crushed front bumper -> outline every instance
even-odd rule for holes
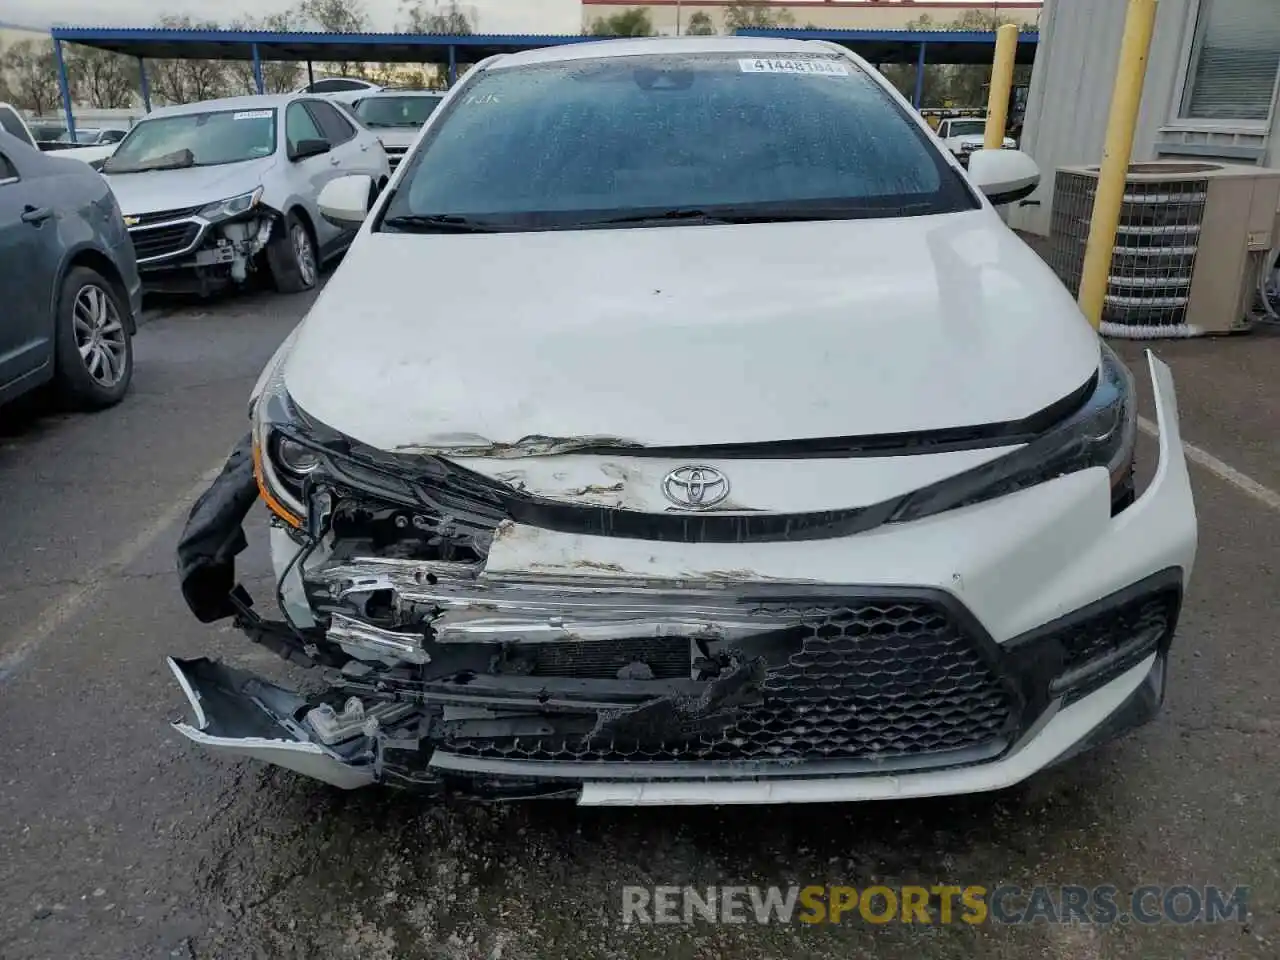
[[[208,749],[265,760],[346,789],[375,783],[511,797],[572,796],[585,805],[809,802],[966,793],[1004,788],[1151,717],[1163,699],[1167,657],[1195,550],[1195,519],[1168,369],[1150,360],[1160,428],[1160,460],[1153,483],[1131,507],[1112,517],[1106,471],[1090,470],[933,518],[832,540],[762,544],[658,543],[503,525],[481,570],[460,577],[456,565],[364,557],[281,570],[284,601],[312,611],[316,621],[289,636],[257,618],[233,588],[228,557],[239,551],[235,534],[209,535],[253,497],[243,459],[233,459],[219,484],[194,509],[182,579],[189,603],[206,620],[234,611],[252,637],[325,671],[329,692],[311,701],[209,660],[170,661],[196,718],[175,728]],[[325,660],[326,648],[355,658]]]

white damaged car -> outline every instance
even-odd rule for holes
[[[254,270],[268,268],[278,289],[291,293],[314,287],[322,262],[346,249],[355,231],[322,219],[317,204],[319,192],[334,178],[357,174],[369,179],[370,200],[389,178],[390,169],[379,139],[326,97],[287,95],[242,97],[158,109],[136,125],[101,167],[123,210],[146,287],[212,290],[231,282],[243,283]]]
[[[320,197],[325,217],[362,228],[343,264],[265,371],[251,401],[251,430],[192,512],[178,549],[183,593],[201,621],[233,618],[249,638],[318,673],[321,690],[305,696],[208,658],[170,660],[192,714],[177,730],[210,750],[278,764],[345,789],[375,784],[509,796],[568,795],[587,805],[849,801],[1003,789],[1152,717],[1164,699],[1169,651],[1196,551],[1197,527],[1168,367],[1146,361],[1159,425],[1159,463],[1149,486],[1135,492],[1136,380],[1089,326],[1055,275],[1002,221],[995,207],[1028,195],[1040,175],[1020,151],[977,151],[966,174],[896,91],[862,60],[828,43],[758,38],[681,38],[584,43],[485,60],[447,97],[373,208],[369,176],[338,179]],[[257,501],[267,506],[281,620],[269,618],[234,578],[244,519]]]

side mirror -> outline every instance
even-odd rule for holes
[[[329,153],[332,149],[331,145],[327,140],[319,139],[305,139],[294,144],[289,152],[289,159],[294,162],[311,157]]]
[[[328,221],[340,227],[358,227],[367,217],[374,192],[373,181],[369,175],[347,175],[332,180],[323,187],[318,198],[318,205],[321,215]]]
[[[984,193],[992,204],[997,206],[1010,204],[1026,198],[1036,190],[1040,182],[1040,173],[1037,163],[1023,151],[1010,149],[988,150],[974,151],[970,156],[968,166],[968,175],[971,182]]]

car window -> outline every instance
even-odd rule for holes
[[[19,116],[9,106],[0,107],[0,128],[25,143],[29,143],[29,136],[25,127]]]
[[[142,121],[133,127],[104,167],[108,174],[125,173],[148,169],[222,165],[270,156],[276,149],[276,110],[268,108],[218,111],[164,116]]]
[[[18,179],[18,173],[16,168],[10,160],[4,154],[0,154],[0,184],[13,180]]]
[[[104,143],[113,143],[121,141],[125,135],[123,131],[113,130],[109,130],[104,132],[99,140]]]
[[[326,139],[315,120],[301,102],[296,102],[288,106],[286,113],[286,138],[291,150],[304,140],[321,140]]]
[[[354,106],[356,116],[369,128],[412,128],[421,127],[444,98],[438,95],[410,96],[382,96],[375,95],[360,99]]]
[[[335,145],[343,143],[351,139],[356,133],[356,129],[333,105],[318,101],[308,101],[306,106],[318,123],[325,138]]]
[[[310,88],[310,92],[336,92],[368,89],[368,85],[358,81],[334,78],[316,81]]]
[[[982,120],[969,120],[967,121],[951,121],[949,128],[949,136],[966,136],[983,135],[985,132],[986,121]]]
[[[385,211],[384,220],[445,214],[486,219],[510,228],[565,228],[654,212],[688,210],[778,219],[835,219],[932,214],[976,208],[978,202],[929,137],[870,75],[839,54],[762,59],[733,54],[699,52],[562,61],[485,70],[458,91],[411,161],[406,178]]]

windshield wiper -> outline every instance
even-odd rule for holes
[[[414,233],[479,233],[502,232],[510,228],[497,223],[474,220],[463,216],[443,214],[428,215],[424,214],[408,214],[388,217],[382,221],[382,226],[400,231]]]
[[[124,166],[117,166],[112,163],[115,158],[109,158],[104,164],[104,172],[111,173],[128,173],[172,169],[180,169],[194,166],[194,155],[190,149],[183,149],[141,163]]]
[[[833,205],[829,207],[800,210],[760,210],[748,208],[675,208],[666,211],[621,216],[585,221],[577,225],[582,227],[696,222],[707,224],[740,224],[824,221],[878,217],[894,217],[927,213],[933,206],[928,203],[909,203],[896,206],[850,205]]]

